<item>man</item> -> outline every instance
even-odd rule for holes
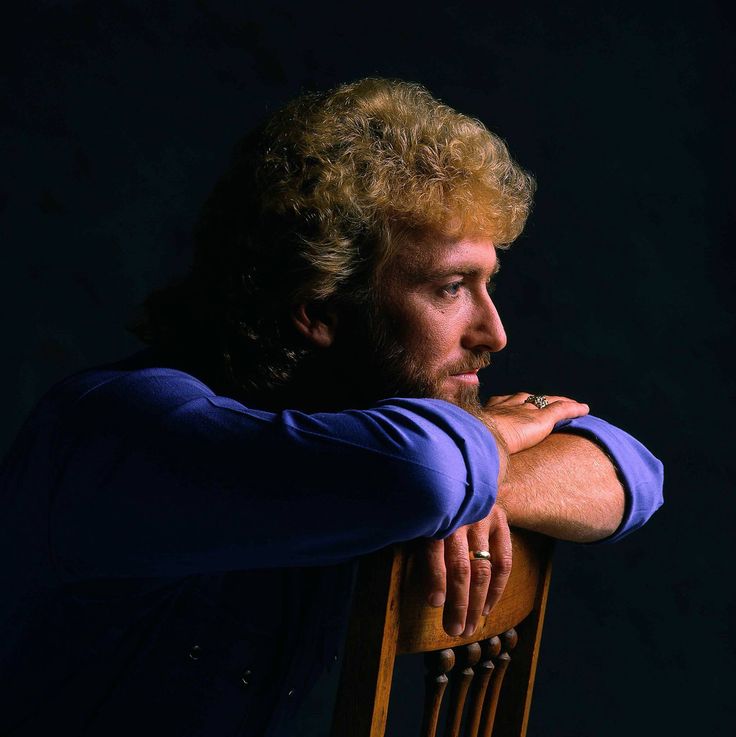
[[[587,414],[588,407],[569,399],[518,394],[479,405],[477,373],[506,339],[489,292],[501,249],[520,233],[530,204],[532,180],[512,162],[502,142],[477,123],[436,102],[421,86],[365,79],[325,94],[299,98],[245,139],[202,214],[192,272],[181,282],[152,296],[136,332],[153,347],[130,360],[73,376],[52,390],[33,414],[2,469],[6,559],[17,562],[4,578],[11,598],[0,612],[6,636],[0,655],[5,672],[2,734],[31,735],[62,727],[70,734],[290,734],[289,718],[307,686],[334,656],[354,557],[400,540],[424,538],[429,602],[443,608],[449,634],[470,633],[501,593],[510,568],[509,522],[574,541],[616,540],[642,524],[661,502],[661,466],[635,439]]]

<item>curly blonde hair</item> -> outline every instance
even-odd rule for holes
[[[422,85],[396,80],[368,78],[338,87],[325,93],[302,95],[277,112],[236,147],[230,169],[218,183],[203,210],[196,232],[195,260],[190,274],[183,282],[151,295],[146,303],[146,315],[134,332],[149,342],[173,349],[197,334],[204,337],[224,363],[225,374],[242,390],[263,390],[287,381],[293,365],[307,349],[290,326],[289,307],[304,301],[356,302],[370,300],[377,275],[405,240],[433,233],[450,237],[468,235],[489,237],[497,247],[507,247],[522,231],[531,203],[535,181],[512,160],[504,142],[476,120],[457,112],[433,98]]]

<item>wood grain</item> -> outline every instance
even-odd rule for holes
[[[423,728],[427,737],[435,737],[439,715],[451,665],[444,670],[453,648],[460,653],[461,664],[457,685],[453,686],[452,707],[447,723],[449,737],[459,737],[466,698],[470,695],[465,721],[466,735],[487,737],[493,729],[493,737],[525,737],[551,573],[552,539],[530,532],[512,529],[513,567],[506,589],[501,599],[470,637],[451,637],[442,630],[442,609],[428,606],[420,577],[418,561],[408,547],[394,546],[361,560],[331,734],[334,737],[384,737],[395,658],[397,654],[439,651],[445,655],[429,655],[440,660],[428,676]],[[459,649],[482,640],[481,648]]]

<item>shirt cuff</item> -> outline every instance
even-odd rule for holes
[[[582,417],[560,421],[555,426],[555,431],[569,432],[583,436],[599,445],[613,462],[626,493],[626,504],[622,522],[613,534],[593,544],[616,542],[643,525],[663,503],[663,464],[638,441],[626,432],[594,416],[589,415]]]

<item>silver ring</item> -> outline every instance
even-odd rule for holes
[[[543,409],[549,405],[548,401],[546,396],[542,395],[531,395],[525,399],[523,403],[530,403],[539,409]]]
[[[472,561],[474,559],[479,559],[486,560],[490,561],[491,558],[490,551],[480,550],[478,551],[471,551],[470,556]]]

